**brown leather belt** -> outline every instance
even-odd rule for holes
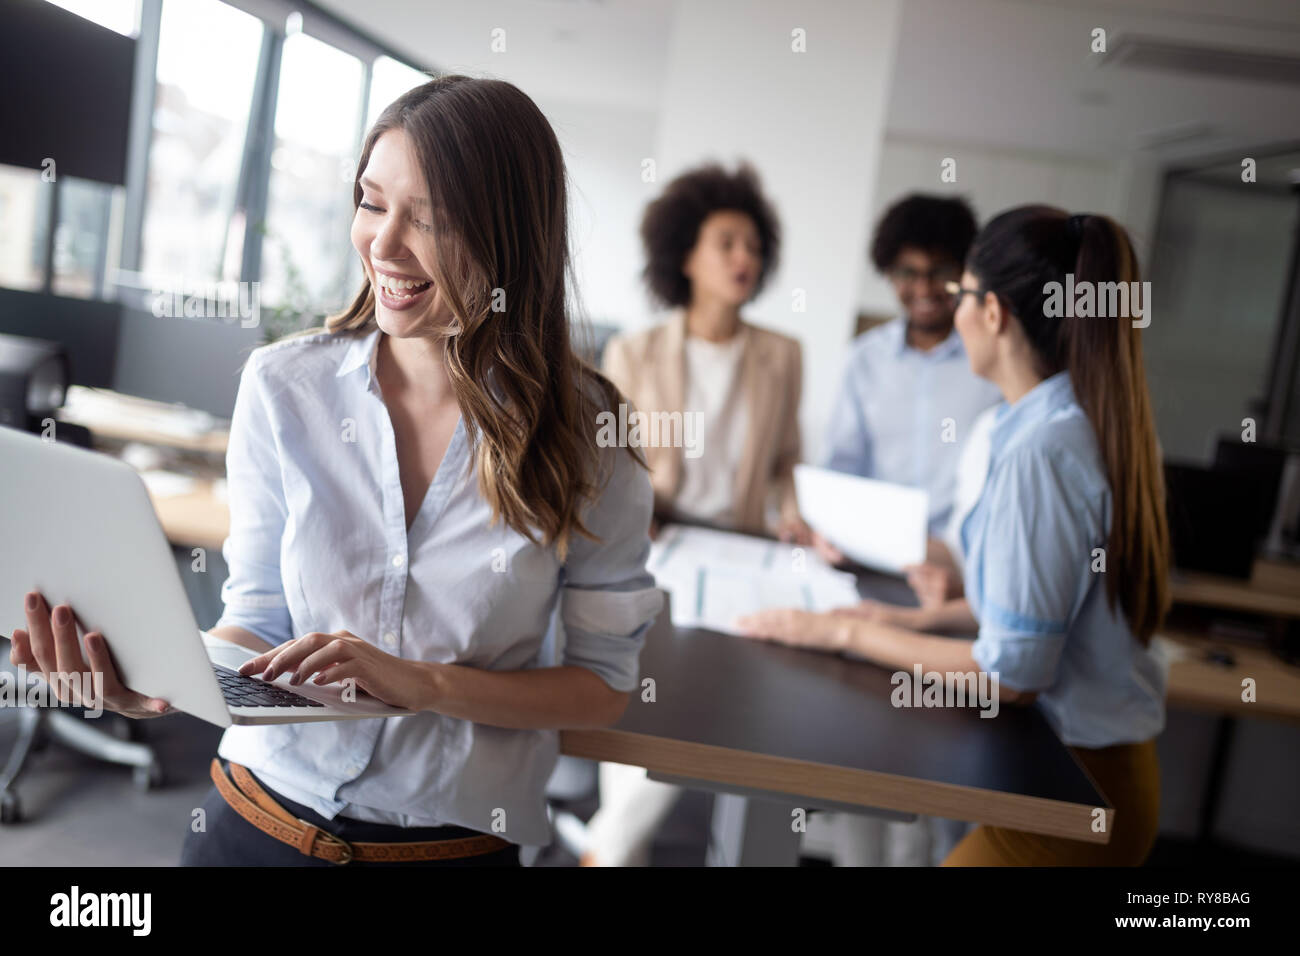
[[[339,864],[353,862],[405,862],[460,859],[499,851],[512,845],[507,840],[487,834],[436,841],[379,843],[373,842],[348,842],[301,819],[293,816],[266,793],[246,767],[234,763],[230,764],[233,781],[226,774],[219,760],[214,758],[211,764],[211,777],[220,794],[237,813],[256,828],[278,840],[298,849],[301,853]]]

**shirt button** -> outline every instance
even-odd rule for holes
[[[405,560],[403,555],[399,554],[395,554],[392,559],[392,563],[394,567],[399,567],[403,566]]]
[[[397,643],[397,639],[396,634],[390,631],[385,633],[383,636],[383,643],[389,647],[394,647]]]
[[[357,776],[360,774],[363,768],[360,765],[354,764],[348,767],[348,772],[350,775]]]

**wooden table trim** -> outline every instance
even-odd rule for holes
[[[1013,793],[1003,793],[965,786],[811,762],[617,730],[595,730],[569,730],[561,732],[561,752],[570,756],[644,767],[653,771],[768,791],[806,795],[814,805],[818,798],[847,804],[971,821],[1020,831],[1102,844],[1109,843],[1114,823],[1114,809],[1104,805],[1106,824],[1104,834],[1092,831],[1094,807]]]

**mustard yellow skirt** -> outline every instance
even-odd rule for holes
[[[1112,836],[1108,844],[1096,844],[981,825],[966,835],[944,861],[944,866],[1138,866],[1146,860],[1157,835],[1160,797],[1160,774],[1155,742],[1153,738],[1143,743],[1118,745],[1099,749],[1070,748],[1115,810]]]

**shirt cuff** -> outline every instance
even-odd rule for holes
[[[1058,668],[1065,641],[1065,634],[1010,634],[993,632],[986,628],[981,628],[979,636],[972,647],[972,657],[982,670],[996,676],[998,683],[1011,690],[1027,692],[1046,690],[1056,682]]]
[[[566,587],[562,593],[561,617],[565,635],[563,665],[584,667],[596,673],[613,690],[626,692],[636,689],[639,676],[639,658],[646,634],[663,606],[663,594],[657,587],[631,591],[601,591]]]

